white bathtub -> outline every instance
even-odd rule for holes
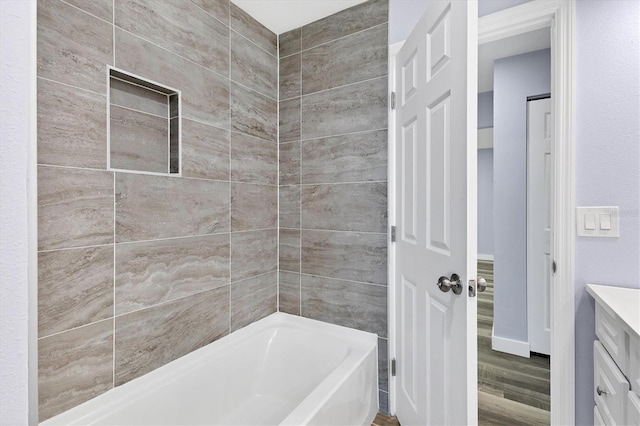
[[[46,425],[317,425],[370,425],[378,411],[376,335],[282,313],[276,313],[132,381],[116,388],[42,423]]]

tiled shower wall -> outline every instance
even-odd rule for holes
[[[377,333],[379,337],[380,407],[383,412],[388,412],[387,327],[387,129],[388,65],[388,0],[373,0],[281,35],[279,39],[280,68],[279,245],[279,298],[281,311]]]
[[[39,0],[38,5],[38,128],[39,290],[38,301],[40,421],[50,417],[169,362],[276,310],[277,228],[277,46],[276,36],[226,0]],[[183,177],[158,176],[107,171],[106,66],[111,65],[182,91]]]

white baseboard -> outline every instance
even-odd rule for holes
[[[492,328],[492,349],[496,351],[507,353],[527,358],[530,358],[530,346],[529,342],[525,342],[497,336],[496,337]]]
[[[494,255],[481,254],[477,254],[477,259],[481,261],[494,261]]]

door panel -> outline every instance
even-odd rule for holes
[[[550,354],[550,287],[552,272],[551,239],[551,169],[552,165],[551,148],[553,129],[553,121],[551,113],[551,98],[528,101],[527,109],[527,299],[528,338],[531,352]]]
[[[473,1],[445,1],[430,1],[426,12],[398,54],[396,60],[396,90],[400,101],[396,111],[396,192],[399,196],[396,206],[397,229],[395,287],[397,381],[396,413],[402,426],[434,424],[475,424],[477,420],[476,300],[468,296],[467,281],[475,278],[476,216],[475,172],[476,168],[477,30],[477,3]],[[452,291],[442,292],[437,285],[440,275],[449,277],[455,273],[461,276],[462,293],[457,295]]]

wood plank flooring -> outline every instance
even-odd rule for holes
[[[478,400],[480,425],[550,425],[550,360],[547,356],[533,354],[529,359],[491,350],[491,333],[493,321],[493,262],[478,261],[478,273],[488,281],[487,290],[483,293],[478,293]]]

